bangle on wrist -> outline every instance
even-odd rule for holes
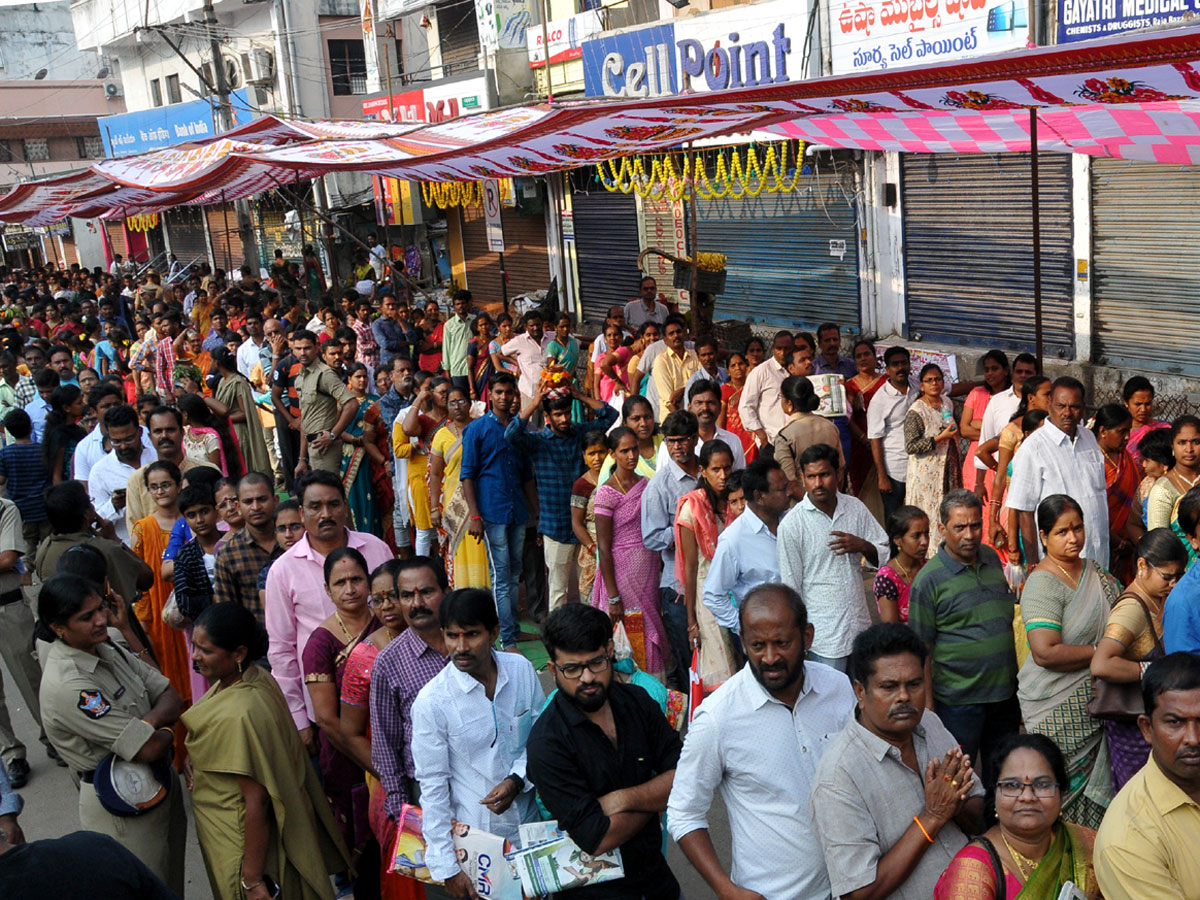
[[[621,598],[618,594],[617,596],[609,597],[607,601],[610,606],[619,604],[622,602]]]
[[[914,815],[913,819],[922,833],[930,844],[934,843],[934,840],[921,822],[918,816]]]
[[[252,884],[247,884],[243,876],[240,880],[240,885],[244,893],[248,893],[261,886],[265,883],[260,879],[259,881]]]
[[[470,517],[470,521],[482,521],[482,517],[479,515],[475,515]]]

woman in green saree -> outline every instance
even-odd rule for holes
[[[248,380],[238,372],[234,355],[227,348],[221,347],[212,352],[213,364],[221,377],[213,397],[228,409],[228,416],[241,449],[247,472],[255,471],[273,478],[273,471],[257,406],[254,399],[253,389]]]
[[[580,349],[578,341],[571,333],[573,321],[569,314],[561,313],[556,323],[554,338],[546,345],[545,352],[547,360],[571,374],[571,385],[578,386],[578,381],[574,376],[580,357]],[[572,408],[572,421],[577,424],[586,421],[583,405],[579,400],[574,400]]]
[[[368,393],[368,370],[364,363],[354,363],[347,380],[347,385],[359,400],[359,407],[355,417],[341,435],[342,445],[341,475],[351,513],[353,530],[382,535],[380,510],[372,489],[371,466],[384,466],[385,460],[376,440],[377,433],[370,410],[377,407],[379,396]]]
[[[997,822],[986,833],[967,845],[954,857],[935,887],[933,900],[976,900],[990,896],[998,900],[1057,900],[1065,883],[1072,882],[1087,899],[1100,897],[1091,859],[1096,831],[1061,819],[1063,790],[1068,778],[1064,756],[1052,739],[1040,734],[1017,734],[1004,739],[995,750],[997,778],[989,787],[989,798],[993,800]]]
[[[348,869],[348,856],[320,784],[280,690],[273,678],[250,661],[266,654],[266,636],[250,611],[236,603],[210,605],[196,620],[193,633],[193,663],[213,687],[184,715],[190,759],[187,771],[198,837],[215,900],[263,900],[275,896],[287,900],[332,900],[334,892],[330,876]]]

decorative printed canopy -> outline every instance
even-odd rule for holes
[[[759,130],[842,148],[912,152],[992,153],[1030,150],[1031,109],[1037,111],[1039,149],[1177,164],[1200,164],[1200,26],[943,63],[825,78],[738,90],[630,101],[593,100],[538,103],[485,112],[436,124],[371,122],[287,122],[267,116],[212,139],[93,165],[85,172],[18,186],[0,201],[0,221],[45,226],[69,215],[114,217],[160,211],[177,205],[222,202],[331,172],[350,171],[423,181],[473,181],[483,178],[542,175],[618,157],[668,150],[693,141]]]

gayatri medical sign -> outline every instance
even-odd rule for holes
[[[802,57],[806,28],[806,4],[789,0],[738,6],[736,11],[702,14],[669,23],[604,36],[583,42],[585,92],[587,96],[652,97],[782,83],[805,77]]]
[[[827,0],[833,74],[843,74],[925,64],[1027,47],[1029,37],[1027,0]]]
[[[1200,0],[1058,0],[1058,44],[1102,37],[1122,32],[1168,24],[1200,13]]]

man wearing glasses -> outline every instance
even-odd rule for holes
[[[129,537],[125,514],[127,487],[131,477],[144,465],[157,459],[157,452],[144,446],[142,427],[133,408],[126,405],[119,405],[107,410],[103,420],[111,450],[94,465],[89,473],[87,485],[92,504],[99,516],[113,523],[117,540],[127,544]]]
[[[620,848],[625,878],[573,890],[571,896],[595,898],[643,898],[647,900],[677,900],[681,890],[663,855],[661,824],[683,744],[656,703],[642,689],[614,681],[612,674],[612,625],[606,613],[585,604],[570,604],[551,612],[542,632],[558,691],[531,729],[527,750],[527,771],[549,813],[586,854],[593,856]]]

